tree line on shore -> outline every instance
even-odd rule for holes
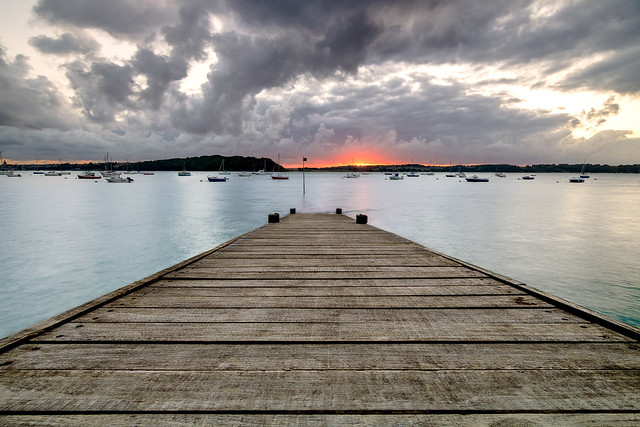
[[[37,169],[46,170],[103,170],[107,168],[118,171],[179,171],[184,169],[192,171],[219,171],[224,158],[224,169],[230,171],[257,171],[263,169],[268,172],[276,170],[278,164],[270,158],[213,155],[205,156],[144,161],[140,162],[111,162],[106,166],[105,162],[87,163],[55,163],[40,165],[13,165],[5,163],[1,166],[6,169],[29,170]],[[372,165],[362,166],[348,165],[318,168],[304,168],[308,171],[337,171],[380,172],[384,171],[401,172],[413,171],[418,172],[440,172],[456,171],[480,173],[493,173],[497,172],[514,173],[580,173],[584,164],[545,164],[529,165],[490,164],[437,166],[416,164],[405,164],[403,165]],[[583,169],[588,173],[640,173],[640,164],[619,165],[615,166],[604,164],[585,164]]]
[[[219,171],[224,158],[224,169],[230,171],[255,171],[262,170],[273,171],[277,163],[268,158],[263,158],[236,156],[227,156],[213,155],[205,156],[144,161],[138,162],[119,162],[57,163],[34,165],[9,165],[5,163],[5,167],[26,170],[38,169],[45,170],[98,170],[131,171],[179,171],[183,170],[198,171]]]
[[[405,164],[403,165],[378,165],[356,166],[338,166],[322,168],[306,168],[306,170],[331,171],[379,172],[389,171],[392,172],[407,172],[411,171],[418,172],[456,172],[491,173],[501,172],[510,173],[521,173],[525,174],[536,173],[580,173],[584,164],[546,164],[530,165],[490,164],[465,165],[436,166],[417,164]],[[599,164],[585,164],[584,169],[586,173],[640,173],[640,164],[621,165],[615,166]]]

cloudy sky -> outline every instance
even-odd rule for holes
[[[640,0],[488,0],[297,1],[293,0],[3,0],[0,21],[0,150],[5,158],[19,162],[36,160],[101,161],[107,151],[116,160],[139,160],[219,154],[277,157],[279,152],[284,164],[297,165],[304,154],[312,165],[367,163],[578,163],[640,164]]]

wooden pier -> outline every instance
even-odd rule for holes
[[[310,425],[344,424],[365,425],[527,425],[640,424],[640,330],[530,288],[525,285],[430,250],[398,236],[340,215],[296,214],[267,225],[166,270],[0,341],[0,425],[31,424],[95,424]]]

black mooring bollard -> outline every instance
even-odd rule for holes
[[[296,208],[290,208],[290,214],[296,214]]]
[[[278,223],[279,221],[279,213],[273,213],[268,215],[268,223]]]
[[[336,208],[336,214],[342,214],[342,209],[340,208]]]
[[[356,216],[356,223],[359,224],[367,224],[368,216],[363,214],[359,214],[357,215]]]

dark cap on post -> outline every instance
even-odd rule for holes
[[[367,224],[368,216],[363,214],[359,214],[357,215],[356,216],[356,223],[359,224]]]
[[[340,208],[336,208],[336,214],[342,214],[342,209]]]
[[[278,223],[279,221],[279,213],[273,213],[268,215],[268,223]]]
[[[290,214],[296,214],[296,208],[290,208]]]

